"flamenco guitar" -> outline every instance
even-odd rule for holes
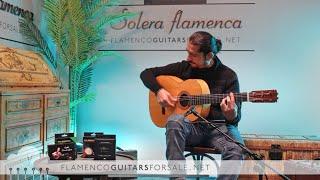
[[[191,106],[195,106],[195,109],[201,116],[206,117],[208,116],[210,109],[210,104],[220,103],[222,99],[230,94],[211,94],[208,86],[205,81],[198,79],[189,79],[184,81],[177,77],[173,76],[166,76],[162,75],[157,77],[157,82],[173,96],[177,97],[178,101],[174,107],[162,107],[157,101],[155,93],[151,91],[149,93],[149,109],[152,121],[157,126],[162,128],[166,125],[168,117],[173,113],[178,114],[184,114]],[[278,97],[277,96],[278,94],[276,90],[261,90],[257,91],[253,91],[249,93],[245,92],[241,93],[234,93],[235,99],[237,102],[270,103],[277,102]],[[192,114],[187,118],[191,121],[197,120],[197,117]]]

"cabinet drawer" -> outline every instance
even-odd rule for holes
[[[58,117],[63,115],[68,114],[69,110],[69,98],[68,94],[52,94],[48,95],[45,95],[45,116],[48,117]]]
[[[43,99],[41,95],[20,95],[16,96],[5,96],[4,99],[4,120],[10,122],[6,122],[9,123],[12,121],[21,121],[33,119],[41,119],[43,116]]]
[[[39,122],[33,121],[28,124],[18,125],[19,126],[6,127],[5,130],[6,135],[4,136],[6,137],[5,142],[6,143],[5,147],[5,151],[7,152],[15,150],[20,148],[23,146],[28,145],[32,146],[34,144],[38,144],[36,143],[42,144],[41,139],[42,135],[41,130],[41,120],[37,121]]]
[[[63,133],[68,132],[68,116],[64,116],[66,117],[62,117],[51,119],[47,119],[45,122],[46,129],[45,140],[47,141],[54,138],[55,134],[59,133]]]

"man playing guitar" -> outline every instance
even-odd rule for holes
[[[209,113],[206,118],[213,122],[218,122],[217,125],[223,132],[225,132],[239,142],[243,142],[237,127],[241,117],[241,102],[236,101],[233,93],[239,93],[239,83],[236,73],[231,69],[223,64],[217,56],[217,54],[221,49],[222,45],[221,40],[217,39],[207,32],[200,31],[192,34],[188,40],[186,50],[188,54],[187,59],[180,62],[173,63],[162,67],[156,67],[145,69],[140,76],[145,86],[155,93],[158,102],[163,107],[173,107],[177,104],[178,99],[161,86],[157,81],[157,76],[162,75],[168,75],[175,76],[183,80],[192,79],[201,79],[205,81],[210,89],[210,93],[223,93],[228,95],[222,99],[218,104],[211,104]],[[229,141],[221,134],[216,130],[212,129],[209,125],[197,121],[193,122],[189,121],[188,117],[178,114],[171,114],[168,119],[165,126],[166,130],[166,158],[169,160],[184,160],[184,152],[185,146],[200,146],[213,147],[219,150],[222,156],[222,160],[243,160],[243,153],[241,148],[235,144]],[[220,174],[217,179],[237,179],[238,174]],[[220,169],[224,169],[222,162]]]

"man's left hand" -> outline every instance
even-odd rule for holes
[[[228,96],[223,99],[222,100],[220,104],[221,109],[223,114],[226,118],[226,119],[230,121],[230,120],[234,120],[237,116],[237,106],[235,102],[235,98],[233,93],[231,91],[229,95],[230,96]]]

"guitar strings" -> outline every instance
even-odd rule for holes
[[[223,94],[213,95],[209,94],[207,95],[196,95],[180,96],[175,96],[175,98],[188,100],[197,99],[217,99],[224,98],[228,96],[228,94]],[[233,96],[236,98],[246,98],[247,100],[247,94],[237,94]]]
[[[205,94],[207,95],[201,95],[177,96],[175,97],[179,100],[185,101],[189,101],[190,103],[195,105],[196,104],[200,104],[209,103],[207,104],[213,103],[217,103],[221,101],[224,98],[228,96],[228,94],[213,94],[215,95],[209,94]],[[243,93],[239,94],[234,94],[236,101],[248,101],[247,97],[248,99],[247,93]]]
[[[204,94],[202,95],[188,95],[174,96],[180,101],[188,101],[189,104],[196,105],[206,104],[217,103],[221,102],[221,100],[229,95],[230,94]],[[271,102],[276,101],[275,97],[276,95],[272,93],[268,94],[268,96],[264,95],[265,96],[255,97],[256,99],[253,101],[252,100],[250,96],[250,94],[246,93],[234,93],[235,101],[240,102],[248,101],[254,102]],[[271,100],[264,100],[265,98],[269,99]]]

